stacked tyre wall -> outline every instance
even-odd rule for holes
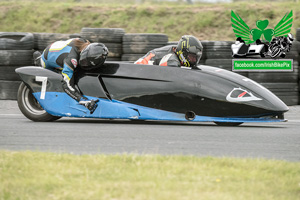
[[[122,49],[123,49],[122,61],[135,61],[146,54],[148,52],[153,49],[162,47],[167,45],[168,43],[168,36],[164,34],[125,34],[123,37],[123,45]]]
[[[150,34],[146,33],[134,34],[126,34],[124,29],[116,28],[111,28],[107,29],[101,28],[82,28],[81,32],[77,34],[31,33],[10,33],[0,32],[0,99],[10,99],[15,100],[18,87],[20,83],[20,79],[14,70],[18,67],[23,66],[33,65],[32,55],[35,50],[42,51],[50,44],[58,40],[66,40],[71,38],[80,37],[87,39],[92,42],[102,42],[108,47],[109,51],[108,61],[122,61],[131,62],[135,61],[146,54],[150,50],[168,45],[176,45],[178,42],[168,42],[168,36],[164,34]],[[300,29],[297,29],[296,40],[293,44],[292,49],[287,55],[287,59],[293,59],[293,66],[294,70],[291,72],[238,72],[238,73],[255,81],[261,84],[272,91],[288,105],[295,105],[299,104],[299,96],[300,92],[299,88],[300,82],[299,78],[300,44]],[[200,63],[207,65],[213,66],[232,71],[232,66],[231,45],[234,41],[201,41],[204,47],[203,54]]]
[[[32,33],[12,33],[0,32],[0,99],[16,99],[17,90],[21,82],[19,76],[15,73],[15,69],[21,66],[32,65],[32,57],[34,45],[34,37]]]
[[[81,37],[86,39],[90,41],[91,42],[100,42],[105,44],[109,50],[108,61],[121,61],[122,53],[123,55],[122,49],[122,45],[123,37],[125,33],[125,30],[120,28],[112,28],[108,29],[102,28],[82,28],[81,32],[80,33]]]

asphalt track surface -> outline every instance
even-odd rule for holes
[[[181,155],[210,156],[225,157],[243,157],[275,159],[293,161],[300,161],[300,106],[292,106],[285,116],[290,121],[283,123],[250,123],[235,127],[223,127],[217,126],[213,123],[202,123],[149,122],[143,122],[123,120],[82,119],[68,118],[63,118],[55,122],[41,123],[33,122],[27,119],[18,109],[16,101],[1,100],[0,103],[0,150],[26,150],[50,152],[81,154],[121,154],[125,153],[144,154]]]

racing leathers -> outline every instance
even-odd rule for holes
[[[78,62],[80,58],[80,51],[75,45],[73,41],[75,39],[70,39],[65,41],[58,41],[53,43],[46,48],[43,53],[41,57],[41,65],[45,68],[54,71],[60,71],[63,77],[62,84],[63,90],[71,97],[86,107],[90,110],[94,110],[95,102],[88,101],[88,99],[81,94],[75,86],[74,79],[74,71],[78,66]],[[83,39],[79,39],[85,42],[87,42]]]
[[[138,59],[135,63],[136,64],[153,65],[168,66],[181,67],[181,65],[182,65],[177,56],[175,52],[176,46],[170,45],[167,46],[155,49],[150,51],[144,56]]]

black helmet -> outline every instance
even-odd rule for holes
[[[80,54],[80,58],[79,63],[82,68],[86,70],[87,70],[99,67],[104,63],[109,52],[107,48],[104,44],[100,43],[90,43]]]
[[[187,67],[193,67],[197,66],[199,62],[202,55],[203,46],[202,45],[200,41],[195,37],[191,35],[184,35],[180,40],[176,49],[176,53],[182,63]]]

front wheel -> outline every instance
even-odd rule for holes
[[[17,98],[18,106],[22,113],[29,119],[33,121],[40,122],[44,122],[53,121],[58,119],[62,117],[59,117],[51,115],[44,110],[40,105],[33,95],[31,90],[22,82],[19,87],[18,92]]]

